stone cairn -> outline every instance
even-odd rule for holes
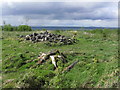
[[[47,41],[53,43],[51,42],[55,43],[59,43],[67,45],[72,44],[76,42],[76,39],[69,38],[58,34],[48,33],[50,32],[46,31],[42,33],[35,33],[28,35],[25,36],[25,40],[29,40],[35,43],[36,42],[40,42]]]

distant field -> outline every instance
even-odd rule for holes
[[[76,35],[77,43],[76,43],[72,45],[57,45],[49,46],[42,42],[37,43],[33,43],[29,41],[26,41],[18,37],[20,35],[26,35],[35,32],[39,33],[40,31],[19,32],[15,31],[7,32],[8,31],[3,31],[2,44],[2,60],[3,88],[18,88],[22,87],[27,88],[76,88],[84,88],[82,87],[91,88],[91,87],[98,88],[114,88],[118,87],[118,76],[119,72],[118,65],[118,39],[117,30],[111,30],[105,29],[107,30],[102,30],[70,31],[71,30],[63,31],[49,31],[49,32],[57,34],[66,35],[64,36],[72,37],[75,33]],[[54,70],[53,67],[54,69],[53,63],[52,65],[50,60],[42,65],[38,65],[36,64],[38,60],[37,58],[40,52],[47,52],[52,50],[56,49],[64,53],[67,57],[67,59],[68,63],[67,63],[62,67],[58,67],[58,69]],[[65,73],[61,73],[62,70],[76,60],[80,61],[69,71]],[[22,55],[24,58],[19,57]]]

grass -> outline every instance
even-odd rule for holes
[[[117,30],[111,30],[105,29],[107,30],[96,30],[74,31],[70,30],[66,31],[49,31],[49,32],[57,34],[66,35],[64,36],[72,37],[75,33],[76,35],[77,43],[76,43],[72,45],[57,45],[49,46],[42,42],[36,43],[29,42],[19,38],[18,36],[21,35],[26,35],[34,32],[38,33],[42,31],[35,31],[23,32],[13,31],[11,32],[3,31],[2,36],[2,60],[3,88],[22,88],[20,87],[29,88],[35,88],[33,87],[43,88],[92,88],[90,87],[97,88],[117,88],[118,86],[118,75],[119,71],[118,66],[118,39]],[[59,51],[64,53],[67,57],[67,59],[68,63],[58,67],[58,69],[54,70],[54,66],[52,65],[50,60],[42,65],[38,65],[36,64],[38,60],[37,58],[40,52],[47,52],[52,50],[54,49],[58,49]],[[61,73],[62,70],[76,60],[80,60],[79,61],[70,71],[63,73]]]

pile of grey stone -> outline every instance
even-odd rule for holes
[[[25,36],[25,40],[29,40],[35,43],[36,42],[40,42],[47,41],[53,43],[51,42],[56,43],[61,43],[66,45],[67,44],[72,44],[76,42],[76,40],[68,37],[66,37],[62,35],[50,33],[47,31],[46,31],[42,33],[36,33],[30,34]]]

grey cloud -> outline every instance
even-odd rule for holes
[[[68,2],[70,3],[56,2],[37,2],[39,3],[35,2],[26,2],[22,3],[13,3],[12,7],[8,4],[7,3],[3,3],[3,7],[2,8],[3,12],[3,16],[6,15],[24,15],[24,16],[26,15],[30,17],[32,19],[38,18],[43,19],[55,19],[62,20],[60,19],[64,20],[63,19],[69,20],[74,19],[74,20],[85,19],[90,19],[94,20],[99,19],[112,19],[116,18],[111,10],[107,10],[105,11],[104,9],[109,8],[111,9],[111,6],[115,4],[114,3],[110,3],[106,2],[102,3],[94,3],[96,2],[90,3],[92,2],[88,3],[74,3]],[[108,15],[107,14],[107,13],[112,13]],[[115,8],[113,7],[112,7],[113,9]],[[102,7],[103,9],[101,9]],[[99,14],[98,12],[99,10]],[[36,17],[37,16],[39,17]]]

